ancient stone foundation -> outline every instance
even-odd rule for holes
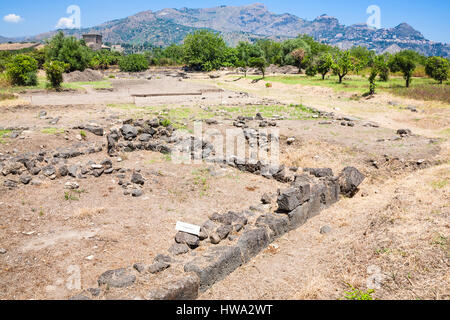
[[[300,227],[323,210],[338,202],[342,194],[354,194],[364,177],[356,168],[346,167],[339,176],[335,177],[331,169],[306,169],[304,174],[296,175],[294,180],[283,190],[279,190],[276,200],[279,208],[273,212],[258,212],[258,207],[240,212],[215,213],[202,225],[200,236],[179,232],[175,236],[173,245],[166,254],[161,254],[155,258],[153,264],[148,267],[138,264],[134,264],[134,270],[139,272],[138,277],[154,276],[148,288],[148,294],[137,298],[157,300],[179,300],[196,299],[200,292],[204,292],[259,254],[277,239],[287,233]],[[128,287],[132,290],[136,279],[133,275],[133,271],[130,267],[129,271],[122,269],[106,271],[99,279],[99,285],[108,285],[108,289]],[[263,203],[270,202],[269,196],[265,195],[262,200]],[[82,294],[73,298],[88,298]],[[136,298],[133,294],[125,298]]]

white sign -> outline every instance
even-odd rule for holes
[[[199,236],[201,227],[199,226],[194,225],[186,223],[181,222],[177,222],[176,229],[178,231],[179,231],[195,235]]]

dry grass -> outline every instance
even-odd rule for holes
[[[95,216],[103,214],[106,212],[106,208],[82,208],[80,209],[74,213],[73,217],[80,220],[89,219]]]
[[[450,299],[448,266],[449,260],[448,233],[450,208],[449,197],[450,189],[448,185],[436,191],[431,185],[437,176],[450,176],[450,165],[443,165],[387,179],[384,183],[374,183],[367,181],[363,184],[361,192],[352,199],[345,198],[335,205],[309,221],[298,230],[292,232],[276,241],[280,248],[276,254],[267,251],[253,260],[249,265],[238,270],[221,283],[215,285],[212,290],[202,295],[201,299],[219,299],[225,297],[229,298],[319,300],[317,299],[346,300],[346,292],[358,290],[366,294],[371,288],[371,277],[375,276],[381,287],[376,287],[372,297],[380,300],[391,299],[395,300],[406,299],[416,300]],[[251,293],[234,290],[243,281],[258,284]],[[326,224],[332,226],[332,233],[325,235],[319,234],[318,230]],[[368,196],[362,197],[362,192]]]
[[[336,172],[345,165],[352,161],[356,153],[350,149],[324,142],[325,141],[308,141],[310,142],[300,147],[294,145],[287,148],[281,156],[281,162],[287,167],[310,168],[324,167],[331,168]]]
[[[450,85],[445,84],[441,85],[435,84],[422,84],[418,85],[408,88],[395,88],[391,90],[393,94],[408,98],[419,100],[432,101],[440,101],[446,103],[450,103]]]
[[[329,284],[329,280],[322,276],[310,276],[305,286],[304,286],[299,290],[292,296],[292,300],[322,300],[327,298],[324,295],[324,290]]]
[[[333,262],[329,269],[331,278],[337,283],[347,283],[356,288],[365,289],[368,276],[367,266],[375,265],[381,271],[382,287],[376,290],[375,297],[379,299],[450,299],[448,265],[449,260],[448,221],[450,210],[449,194],[450,186],[444,185],[438,191],[431,186],[437,175],[446,178],[450,177],[450,165],[424,170],[420,178],[414,173],[400,181],[393,181],[382,187],[384,195],[392,194],[386,205],[363,213],[349,212],[347,218],[357,231],[348,233],[335,249],[335,253],[328,260]],[[371,199],[372,204],[377,199]],[[339,212],[338,215],[347,213]],[[346,287],[341,285],[342,290]]]

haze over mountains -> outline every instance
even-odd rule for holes
[[[242,40],[254,41],[263,38],[279,40],[295,37],[300,34],[307,34],[312,36],[317,40],[346,49],[358,45],[365,46],[380,53],[385,52],[394,53],[403,49],[411,49],[426,55],[450,56],[450,44],[436,43],[426,39],[422,34],[406,23],[401,23],[396,28],[374,30],[369,28],[364,24],[357,24],[349,26],[342,25],[336,18],[324,14],[312,21],[308,21],[291,14],[276,14],[271,12],[262,4],[253,4],[239,7],[225,6],[203,9],[164,9],[156,12],[145,11],[129,17],[108,22],[95,27],[78,30],[63,30],[67,34],[79,36],[84,33],[99,33],[103,35],[105,42],[116,43],[136,43],[149,42],[159,46],[165,46],[175,43],[181,43],[187,34],[197,29],[205,28],[220,32],[229,44],[233,45]],[[51,37],[56,31],[49,32],[20,40],[41,40]],[[0,42],[11,40],[0,37]]]

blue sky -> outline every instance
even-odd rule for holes
[[[179,8],[183,7],[196,8],[211,7],[221,5],[243,5],[255,2],[262,2],[272,11],[276,13],[290,13],[306,19],[311,20],[324,13],[337,17],[341,23],[348,25],[367,21],[368,16],[365,11],[369,5],[378,5],[381,9],[383,28],[393,27],[403,22],[407,22],[422,33],[430,40],[450,43],[450,24],[448,19],[450,12],[450,0],[429,0],[425,1],[409,0],[360,0],[356,1],[344,0],[256,0],[252,1],[234,0],[189,0],[167,0],[163,1],[147,0],[129,0],[125,1],[105,0],[50,0],[21,0],[17,1],[3,0],[0,3],[0,35],[10,37],[17,36],[34,35],[54,29],[60,18],[69,16],[66,12],[66,8],[70,5],[78,5],[82,12],[81,19],[82,27],[88,27],[97,25],[107,21],[128,16],[144,10],[157,10],[165,8]]]

